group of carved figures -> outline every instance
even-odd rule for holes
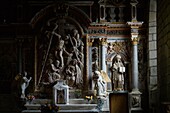
[[[66,82],[70,87],[75,88],[81,88],[83,83],[83,79],[82,74],[83,76],[83,70],[84,56],[83,51],[84,45],[81,39],[77,29],[71,29],[72,32],[66,36],[63,36],[63,37],[55,32],[55,29],[51,34],[51,35],[59,37],[57,38],[57,42],[53,48],[49,53],[45,70],[43,78],[41,84],[46,85],[50,84],[54,84],[58,81],[56,80],[66,80]],[[68,42],[71,45],[67,46]]]

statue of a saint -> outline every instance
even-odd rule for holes
[[[120,91],[124,90],[124,77],[123,73],[125,72],[125,67],[121,59],[121,56],[120,55],[116,55],[115,57],[115,61],[114,59],[111,69],[112,73],[112,77],[111,77],[114,88],[113,86],[113,90]]]

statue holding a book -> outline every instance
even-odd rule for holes
[[[111,78],[113,86],[112,84],[112,86],[113,90],[118,91],[123,91],[124,89],[124,77],[125,67],[122,61],[122,59],[120,55],[116,55],[114,59],[113,58],[113,63],[111,69],[112,73],[112,77]]]

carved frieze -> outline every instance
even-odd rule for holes
[[[107,30],[107,35],[129,35],[130,31],[129,33],[129,30],[125,30],[121,29],[123,30],[119,30],[113,29],[115,30]]]
[[[91,29],[89,29],[88,33],[91,34],[99,34],[101,35],[104,34],[102,35],[106,34],[106,30],[102,28],[97,28],[99,29],[93,28]]]
[[[89,28],[88,30],[88,34],[91,36],[99,36],[100,34],[100,38],[102,36],[107,36],[105,37],[109,36],[108,37],[117,35],[118,36],[124,36],[126,37],[130,35],[130,28],[125,25],[127,24],[92,24]]]

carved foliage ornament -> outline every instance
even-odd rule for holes
[[[130,43],[128,41],[124,41],[122,42],[110,42],[108,43],[107,52],[107,58],[105,58],[109,61],[112,60],[112,55],[111,55],[113,52],[113,56],[115,54],[120,54],[123,58],[125,61],[129,61],[127,60],[130,59],[130,45],[129,47]]]

